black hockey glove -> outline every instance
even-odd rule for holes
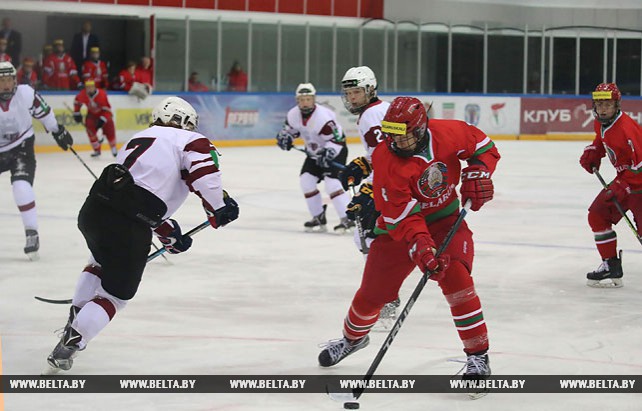
[[[317,154],[316,162],[319,167],[324,168],[330,168],[333,163],[334,163],[333,159],[338,155],[335,149],[330,147],[327,147],[320,150]]]
[[[51,132],[54,138],[57,143],[63,150],[67,151],[73,144],[73,139],[70,133],[66,130],[62,124],[58,124],[58,132]]]
[[[293,145],[293,139],[296,137],[288,131],[289,130],[283,129],[276,135],[277,145],[283,150],[288,151],[292,149]]]
[[[374,238],[374,228],[379,214],[375,208],[372,186],[370,183],[364,183],[357,194],[352,198],[351,202],[347,205],[346,216],[351,220],[355,221],[358,219],[361,225],[363,232],[366,237]]]
[[[83,117],[82,119],[82,114],[78,112],[74,112],[73,114],[73,118],[76,123],[82,123]]]
[[[168,219],[162,223],[162,225],[155,229],[155,231],[164,247],[169,253],[176,254],[186,251],[191,247],[193,241],[191,237],[183,235],[179,225],[174,219]]]
[[[216,210],[210,210],[208,207],[204,206],[209,221],[211,226],[215,228],[227,225],[229,223],[237,219],[239,215],[239,206],[237,202],[232,198],[228,194],[225,190],[223,190],[224,200],[225,205]]]
[[[96,129],[99,129],[103,127],[106,122],[106,119],[104,117],[100,117],[96,123]]]
[[[372,171],[371,165],[367,158],[362,156],[354,159],[348,164],[345,169],[340,172],[339,177],[344,190],[348,190],[348,186],[357,186],[362,180],[370,175]]]

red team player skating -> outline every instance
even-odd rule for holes
[[[83,270],[77,283],[68,320],[61,339],[47,359],[46,374],[70,369],[77,353],[85,348],[90,341],[99,334],[136,293],[146,264],[152,238],[152,229],[170,253],[184,252],[192,245],[191,237],[183,235],[177,222],[170,218],[184,202],[190,191],[200,197],[211,227],[218,228],[237,219],[239,212],[238,204],[223,190],[216,150],[206,137],[196,132],[198,117],[192,105],[177,97],[167,97],[152,112],[153,125],[133,136],[119,152],[115,163],[107,166],[92,187],[78,217],[78,226],[84,237],[91,253],[88,265]]]
[[[416,267],[431,274],[429,278],[437,281],[448,304],[458,333],[468,358],[464,378],[474,379],[487,377],[490,373],[488,354],[489,342],[480,300],[477,295],[471,274],[474,254],[472,234],[464,221],[443,254],[438,258],[433,254],[457,218],[460,204],[455,188],[461,177],[462,183],[460,190],[463,201],[471,199],[471,209],[476,212],[483,204],[492,199],[494,190],[491,177],[500,156],[493,142],[479,129],[462,121],[452,120],[428,120],[424,106],[418,99],[410,97],[397,97],[391,104],[381,124],[386,143],[378,145],[372,156],[374,172],[373,188],[376,208],[381,214],[377,221],[377,236],[371,245],[361,284],[354,297],[343,326],[343,338],[329,341],[318,357],[319,364],[324,367],[332,366],[369,343],[368,333],[375,323],[384,304],[395,299],[403,282]],[[461,161],[467,162],[466,168],[461,169]]]
[[[86,131],[94,151],[90,156],[97,157],[101,155],[101,141],[98,137],[98,130],[101,129],[109,144],[112,153],[115,157],[117,153],[115,129],[112,114],[111,107],[105,90],[96,87],[94,80],[87,80],[85,83],[85,88],[76,95],[74,102],[74,110],[73,114],[74,120],[78,123],[82,123],[82,114],[79,112],[84,104],[87,108],[87,114],[85,120]]]
[[[30,85],[17,83],[17,73],[15,68],[10,62],[0,62],[0,174],[6,171],[10,171],[10,178],[14,200],[20,212],[25,230],[26,240],[24,251],[30,260],[38,260],[39,240],[35,195],[33,188],[36,168],[36,160],[34,150],[34,139],[33,118],[38,119],[47,131],[51,132],[58,145],[64,150],[68,150],[73,144],[73,139],[67,130],[61,125],[57,123],[54,113],[41,96]]]
[[[328,108],[317,104],[315,100],[316,91],[312,83],[302,83],[297,86],[295,93],[297,105],[289,110],[283,128],[276,136],[277,144],[281,149],[288,151],[292,149],[296,138],[300,137],[304,140],[306,156],[299,175],[300,186],[305,198],[312,219],[304,223],[305,231],[327,231],[326,206],[318,189],[318,184],[322,181],[340,220],[339,224],[334,227],[334,231],[342,233],[355,225],[346,218],[346,207],[350,200],[349,196],[342,188],[338,175],[346,160],[348,152],[345,141],[345,136],[341,127],[337,122],[335,113]]]
[[[580,159],[581,166],[592,174],[594,168],[599,169],[603,157],[607,155],[617,173],[616,178],[603,190],[598,194],[589,208],[588,219],[602,263],[596,270],[587,274],[587,285],[595,287],[623,287],[622,279],[623,275],[621,255],[617,254],[617,237],[612,225],[618,223],[622,217],[614,201],[618,201],[624,211],[631,210],[635,219],[639,236],[639,225],[642,220],[642,129],[638,123],[621,110],[621,94],[615,83],[600,83],[592,94],[593,110],[595,118],[594,125],[596,136],[592,144],[586,147]]]

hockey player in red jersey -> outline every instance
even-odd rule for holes
[[[76,90],[82,86],[78,74],[77,68],[71,56],[65,52],[63,40],[59,39],[53,41],[54,52],[45,58],[43,65],[43,75],[42,80],[48,90]]]
[[[476,293],[471,274],[474,254],[472,234],[464,221],[443,254],[437,258],[434,253],[457,218],[460,204],[455,188],[461,179],[462,183],[460,189],[462,201],[471,200],[471,210],[476,211],[493,198],[494,191],[491,176],[500,157],[494,143],[479,129],[462,121],[452,120],[428,120],[424,106],[418,99],[410,97],[397,97],[391,104],[381,125],[386,144],[377,145],[372,156],[374,171],[373,187],[376,209],[382,213],[377,221],[376,234],[364,270],[361,286],[356,293],[344,322],[342,339],[330,341],[318,357],[321,366],[330,367],[369,343],[368,334],[384,304],[395,299],[404,280],[417,267],[437,282],[450,306],[451,314],[468,358],[464,378],[485,378],[490,372],[487,350],[489,343],[480,300]],[[460,161],[468,162],[462,171]]]
[[[599,169],[603,157],[607,155],[617,173],[616,177],[608,186],[608,190],[601,190],[589,208],[588,219],[602,263],[596,270],[587,274],[587,285],[595,287],[621,287],[623,274],[621,256],[617,252],[617,238],[612,226],[622,218],[614,203],[616,199],[624,210],[631,210],[636,221],[638,234],[640,232],[639,225],[642,220],[642,129],[638,123],[621,110],[621,93],[615,83],[600,83],[592,94],[593,112],[595,117],[594,126],[596,136],[592,144],[586,147],[580,159],[580,164],[588,173],[593,173],[593,168]]]
[[[109,85],[108,79],[109,73],[105,62],[100,59],[100,51],[99,47],[92,47],[90,50],[89,59],[85,60],[82,66],[82,80],[86,82],[88,80],[93,80],[97,88],[103,89],[107,89]]]
[[[153,123],[149,128],[134,135],[119,152],[115,164],[108,165],[93,185],[78,215],[78,226],[91,252],[89,263],[84,269],[77,283],[68,320],[60,340],[47,359],[48,367],[45,374],[71,369],[75,355],[87,346],[88,342],[99,334],[136,293],[145,267],[152,239],[152,229],[170,253],[179,253],[190,249],[192,239],[182,233],[180,226],[171,217],[183,203],[191,191],[201,199],[207,219],[213,228],[219,228],[237,219],[239,212],[238,204],[223,190],[217,154],[209,139],[197,132],[198,116],[191,105],[179,97],[168,97],[160,102],[152,112]]]
[[[82,115],[79,111],[84,104],[87,108],[87,115],[85,119],[85,125],[88,136],[94,151],[90,156],[97,157],[101,155],[101,143],[98,138],[97,134],[99,129],[102,129],[104,134],[108,141],[112,153],[115,157],[117,153],[115,129],[110,103],[109,103],[106,90],[97,88],[93,80],[89,80],[85,82],[85,88],[79,92],[74,101],[74,110],[73,114],[74,120],[78,123],[82,123]]]

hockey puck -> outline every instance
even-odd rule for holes
[[[358,409],[360,408],[360,404],[357,402],[345,402],[343,408],[346,409]]]

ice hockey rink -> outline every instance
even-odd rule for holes
[[[225,228],[199,232],[189,252],[156,259],[148,265],[138,294],[76,360],[70,374],[166,375],[227,374],[267,375],[364,374],[387,334],[373,332],[370,346],[328,370],[317,366],[318,344],[340,336],[343,318],[360,281],[363,260],[349,235],[303,233],[302,224],[309,216],[297,181],[303,153],[282,151],[275,147],[220,148],[224,186],[240,205],[240,218]],[[585,275],[600,263],[586,219],[586,209],[601,186],[595,176],[587,174],[577,163],[585,142],[496,141],[502,157],[494,177],[496,199],[466,218],[474,233],[476,252],[474,275],[489,330],[491,366],[494,375],[642,375],[642,248],[623,221],[616,227],[623,254],[624,288],[596,289],[585,286]],[[88,259],[88,250],[76,226],[76,215],[94,179],[71,153],[37,154],[36,190],[41,248],[39,262],[29,262],[23,253],[24,235],[21,220],[11,195],[8,172],[2,175],[0,186],[0,330],[3,374],[39,374],[58,339],[54,331],[65,324],[69,307],[38,302],[32,297],[71,298],[78,274]],[[4,394],[5,410],[16,410],[339,410],[343,407],[323,394]],[[445,300],[434,282],[429,282],[376,373],[391,375],[455,375],[465,359]],[[473,402],[463,394],[366,394],[361,399],[361,410],[565,410],[641,410],[642,394],[491,394]],[[206,220],[197,197],[192,195],[175,216],[185,231]],[[86,152],[79,153],[97,174],[112,158],[91,159]],[[415,271],[401,289],[402,302],[410,295],[420,276]],[[329,226],[339,223],[331,204],[328,209]],[[614,176],[612,167],[603,159],[603,176]],[[350,145],[350,158],[363,153],[360,145]]]

